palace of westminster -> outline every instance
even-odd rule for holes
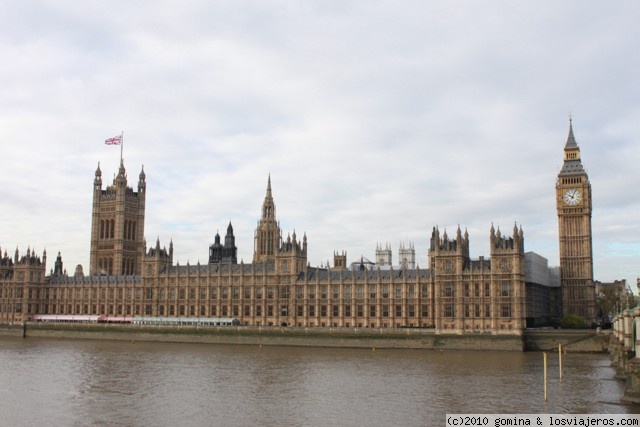
[[[144,237],[146,178],[144,170],[140,172],[136,191],[128,185],[123,161],[112,184],[103,188],[101,167],[96,170],[94,181],[89,274],[85,275],[80,265],[72,276],[67,274],[59,254],[49,275],[46,271],[46,250],[41,257],[29,248],[22,256],[16,248],[14,257],[0,253],[0,322],[28,322],[35,314],[187,317],[232,317],[249,326],[348,327],[396,328],[401,327],[435,328],[436,333],[470,333],[521,334],[524,327],[543,325],[569,314],[577,314],[592,322],[596,317],[591,225],[591,188],[570,123],[569,135],[564,148],[564,162],[556,182],[556,201],[559,226],[560,268],[548,268],[546,259],[532,252],[525,253],[523,230],[514,226],[509,236],[490,226],[490,256],[472,259],[469,254],[469,237],[460,228],[451,236],[435,227],[431,232],[427,268],[416,267],[414,246],[400,247],[400,264],[393,266],[390,246],[377,246],[375,263],[362,259],[348,265],[346,253],[335,252],[333,266],[312,267],[307,260],[307,236],[300,238],[294,233],[285,240],[276,217],[276,209],[269,177],[259,222],[255,231],[252,263],[238,262],[233,229],[229,223],[223,243],[218,233],[209,249],[209,262],[204,265],[181,265],[173,263],[173,241],[167,250],[158,240],[148,248]]]

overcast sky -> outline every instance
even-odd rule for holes
[[[124,161],[130,183],[135,189],[142,164],[147,177],[146,236],[148,243],[174,241],[174,262],[205,263],[217,230],[223,237],[230,220],[234,227],[239,258],[251,263],[254,234],[270,173],[277,215],[284,233],[308,234],[310,265],[326,264],[335,251],[347,251],[349,262],[374,257],[376,243],[392,245],[395,263],[400,242],[414,242],[419,266],[426,267],[429,237],[435,225],[453,235],[458,226],[469,231],[472,258],[489,255],[488,235],[492,223],[510,235],[515,222],[524,229],[525,251],[535,251],[559,265],[555,187],[572,114],[574,131],[593,190],[594,275],[597,280],[627,279],[635,290],[640,250],[638,215],[640,208],[640,53],[640,3],[633,1],[602,2],[590,1],[203,1],[175,2],[36,1],[20,2],[0,1],[0,137],[3,143],[0,158],[0,247],[12,257],[16,247],[48,251],[48,271],[59,250],[70,274],[79,263],[88,274],[93,178],[99,161],[105,184],[110,184],[119,164],[120,149],[103,143],[124,130]]]

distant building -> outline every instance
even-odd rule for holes
[[[347,268],[347,255],[346,251],[342,251],[341,254],[334,250],[334,270],[346,270]]]
[[[527,307],[527,327],[534,327],[554,325],[558,325],[561,318],[562,309],[561,304],[561,290],[559,280],[553,274],[559,270],[548,269],[548,260],[544,257],[534,252],[525,252],[525,275]]]
[[[628,295],[633,295],[630,287],[627,283],[626,279],[622,279],[620,280],[615,280],[612,282],[606,282],[596,281],[594,282],[596,294],[597,295],[603,294],[605,292],[609,289],[618,297],[618,301],[625,301]]]
[[[400,243],[399,254],[399,267],[407,269],[416,269],[416,255],[414,246],[412,241],[407,247],[404,243]]]
[[[375,267],[383,270],[387,270],[391,268],[402,269],[416,269],[415,255],[415,251],[412,241],[406,247],[404,243],[400,243],[398,255],[398,263],[394,266],[391,245],[388,242],[383,248],[379,243],[376,245],[375,258],[376,260]]]
[[[219,233],[216,233],[213,244],[209,248],[209,264],[237,264],[237,248],[235,244],[235,237],[233,233],[233,228],[231,222],[229,222],[225,238],[224,245],[221,243],[221,239]]]
[[[602,317],[608,320],[612,320],[614,314],[626,308],[627,306],[634,307],[635,303],[634,297],[630,287],[625,279],[606,282],[594,281],[595,288],[598,314],[598,321],[602,323]]]
[[[376,261],[376,265],[383,269],[393,266],[392,255],[392,251],[390,246],[387,242],[386,247],[382,248],[379,243],[376,248],[375,257]]]

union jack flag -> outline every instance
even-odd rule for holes
[[[106,145],[120,145],[122,141],[122,135],[119,135],[114,137],[106,139],[105,142]]]

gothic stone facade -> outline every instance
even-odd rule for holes
[[[142,258],[144,246],[144,230],[146,185],[144,169],[139,175],[138,192],[134,192],[132,188],[127,186],[127,175],[121,159],[119,171],[112,185],[102,190],[102,175],[99,165],[95,173],[93,193],[92,224],[90,258],[90,274],[123,275],[140,275]]]
[[[574,137],[571,121],[569,133],[564,150],[564,161],[563,166],[557,177],[556,188],[556,201],[559,226],[559,249],[563,315],[576,314],[592,322],[596,321],[595,287],[593,277],[592,232],[591,222],[592,206],[591,186],[587,174],[582,165],[579,148]]]
[[[123,164],[112,188],[102,191],[99,169],[94,184],[94,214],[92,232],[91,272],[100,274],[83,275],[80,267],[73,276],[65,273],[59,254],[52,274],[46,275],[46,253],[40,258],[30,248],[25,256],[0,257],[0,321],[17,322],[28,320],[35,314],[124,315],[205,317],[226,316],[238,318],[242,325],[255,326],[341,327],[375,328],[428,327],[439,333],[475,333],[520,334],[526,323],[523,231],[514,227],[511,237],[504,236],[492,226],[490,232],[490,259],[472,260],[469,256],[469,238],[459,228],[452,239],[435,227],[431,233],[428,269],[412,268],[347,270],[346,253],[337,254],[333,268],[311,267],[307,260],[307,236],[300,239],[294,233],[284,239],[276,218],[270,176],[260,218],[255,233],[253,262],[237,264],[235,256],[235,237],[230,223],[225,238],[231,256],[211,257],[207,265],[181,265],[173,263],[173,241],[168,250],[157,241],[153,247],[142,246],[138,255],[134,249],[143,231],[145,176],[141,173],[137,196],[126,185],[126,175]],[[105,241],[115,244],[111,252],[100,246]],[[115,200],[113,207],[104,203],[107,195]],[[106,263],[100,259],[114,259]]]

